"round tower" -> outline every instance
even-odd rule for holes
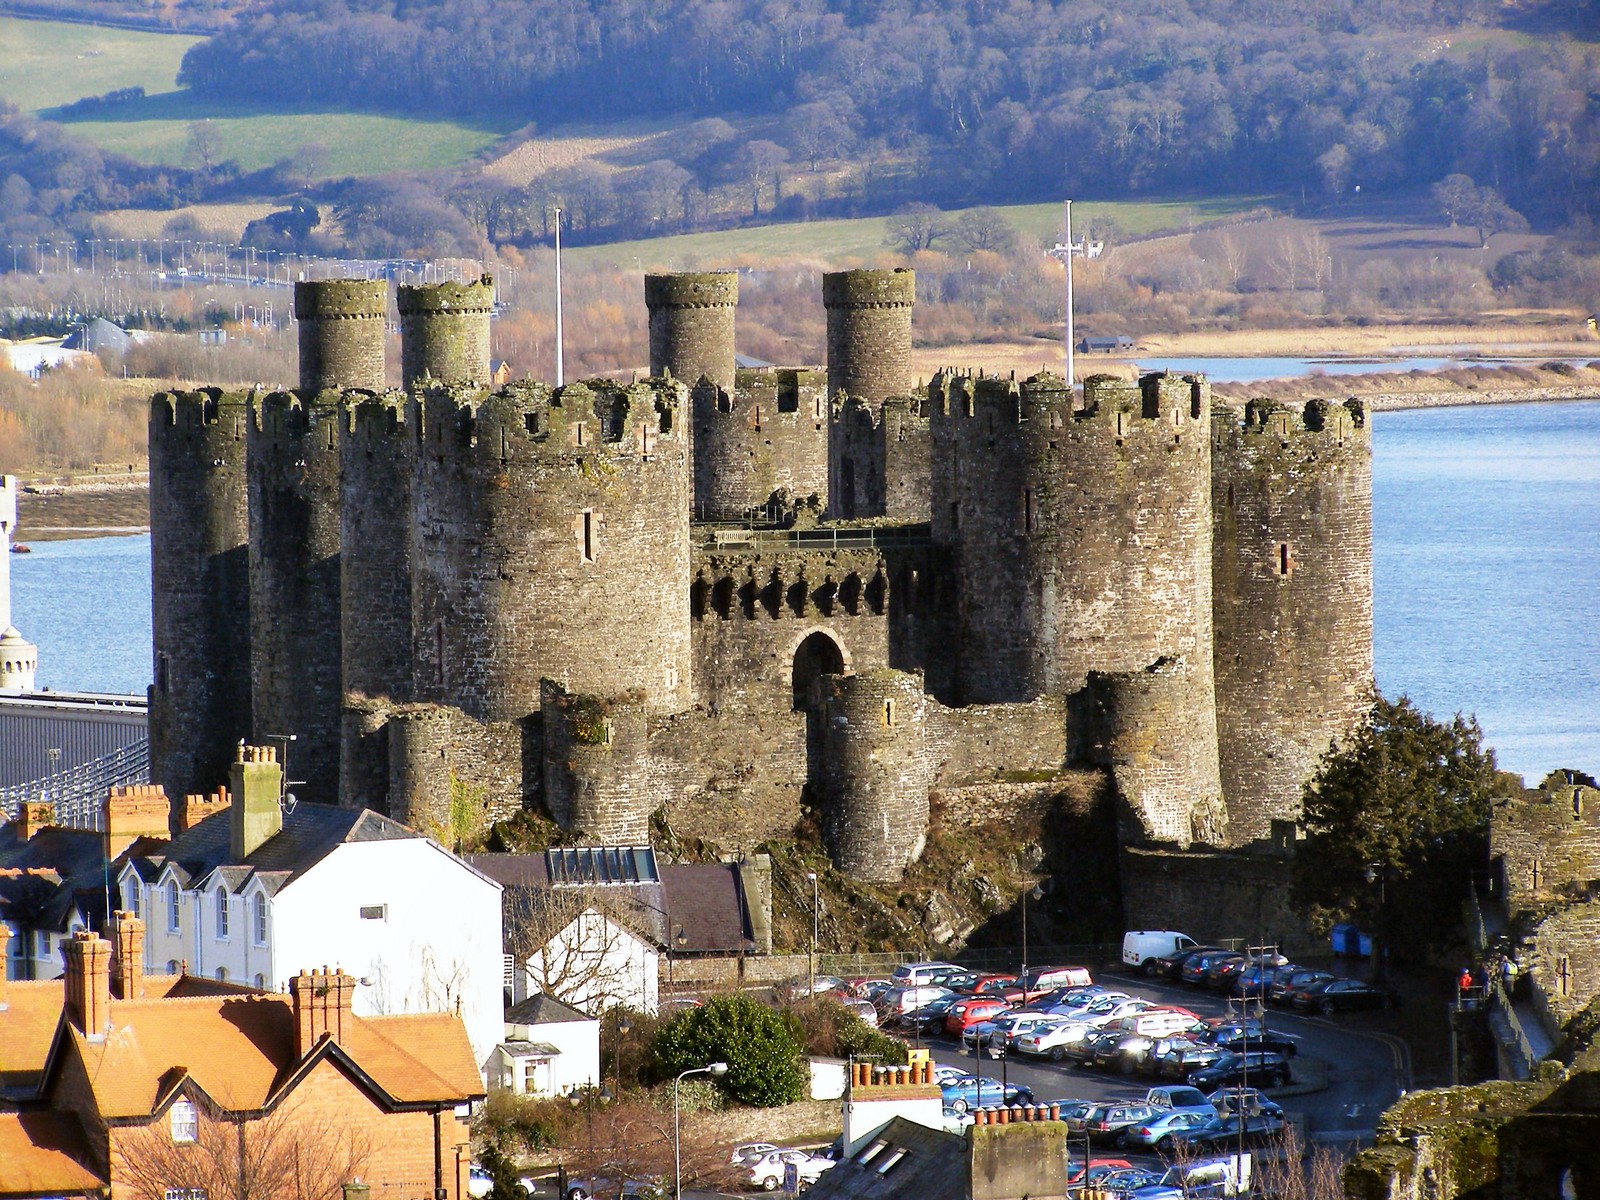
[[[822,680],[823,749],[821,762],[825,841],[839,870],[856,879],[871,882],[897,882],[922,852],[925,843],[934,765],[926,744],[927,701],[921,675],[880,668],[857,675],[826,676]]]
[[[27,641],[15,627],[7,625],[0,632],[0,693],[16,693],[31,692],[35,689],[38,664],[38,653],[37,646]]]
[[[296,791],[310,803],[337,804],[341,715],[340,412],[336,397],[281,392],[264,397],[249,428],[248,467],[250,550],[251,669],[254,741],[269,746],[275,736],[294,735],[286,766],[305,785]]]
[[[1080,688],[1089,670],[1135,671],[1163,656],[1182,657],[1208,690],[1212,672],[1209,387],[1202,378],[1152,375],[1134,384],[1102,375],[1088,379],[1081,410],[1062,377],[1044,373],[1024,381],[960,376],[941,381],[930,404],[944,492],[933,500],[934,539],[959,547],[960,690],[965,703],[1028,701],[1042,694],[1069,694]]]
[[[381,391],[385,385],[384,349],[388,308],[387,284],[383,281],[344,279],[296,282],[294,292],[300,368],[299,390],[310,394],[354,388]]]
[[[150,402],[149,430],[153,679],[150,710],[151,774],[171,795],[208,794],[226,782],[237,742],[251,734],[249,541],[245,449],[254,396],[213,390],[157,394]]]
[[[823,274],[823,301],[826,312],[828,391],[830,398],[845,393],[877,405],[887,397],[910,394],[913,383],[910,363],[912,320],[915,296],[915,273],[909,268],[890,270],[856,270]]]
[[[1363,405],[1314,400],[1298,413],[1258,400],[1239,411],[1218,408],[1213,416],[1213,568],[1216,633],[1216,687],[1223,789],[1228,801],[1230,840],[1240,844],[1269,836],[1273,819],[1297,820],[1303,788],[1331,743],[1359,723],[1369,704],[1373,679],[1371,439]]]
[[[389,815],[402,823],[419,830],[450,829],[451,755],[453,724],[449,711],[435,706],[410,705],[390,713],[385,726],[389,753]]]
[[[494,305],[493,278],[485,273],[477,282],[463,284],[451,282],[420,286],[400,285],[396,291],[401,330],[402,388],[410,390],[426,377],[440,383],[487,385],[490,375],[490,326]]]
[[[818,370],[761,368],[738,370],[735,390],[699,384],[693,387],[695,516],[701,519],[736,519],[767,505],[777,491],[801,500],[814,495],[825,503],[828,491],[828,417],[824,375]]]
[[[555,681],[544,680],[542,687],[545,805],[558,824],[591,843],[615,845],[648,843],[650,816],[671,797],[658,772],[652,771],[648,750],[648,713],[643,694],[637,691],[607,698],[569,692]]]
[[[650,376],[659,378],[667,372],[692,388],[703,376],[730,396],[736,385],[735,336],[735,313],[738,297],[738,273],[726,271],[645,275],[645,299],[649,315],[649,342]]]
[[[680,383],[656,380],[627,385],[600,380],[556,390],[525,382],[492,394],[467,389],[429,388],[412,400],[408,421],[418,432],[412,529],[414,697],[458,706],[480,721],[515,720],[539,709],[541,678],[556,679],[572,690],[607,697],[639,689],[652,711],[679,711],[690,704],[689,521],[691,478],[685,390]]]
[[[1084,731],[1090,743],[1088,758],[1110,769],[1119,804],[1118,818],[1124,844],[1139,841],[1218,844],[1225,840],[1227,823],[1217,758],[1217,727],[1209,673],[1198,675],[1181,659],[1161,658],[1142,670],[1112,673],[1090,672],[1087,681],[1088,712]]]
[[[412,433],[407,424],[405,394],[394,391],[383,395],[349,394],[341,411],[339,538],[343,726],[340,803],[387,811],[387,753],[382,730],[384,702],[404,702],[410,699],[412,678],[411,599],[410,581]]]

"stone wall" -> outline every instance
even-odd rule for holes
[[[852,396],[834,400],[828,428],[828,473],[829,515],[838,520],[884,517],[894,520],[925,522],[931,518],[930,479],[931,440],[928,420],[920,397],[895,396],[873,403]]]
[[[1591,891],[1600,883],[1600,792],[1559,771],[1550,779],[1548,790],[1528,789],[1515,798],[1497,802],[1491,810],[1490,853],[1499,870],[1506,907],[1513,915]]]
[[[694,416],[694,512],[699,519],[743,519],[753,510],[766,507],[780,489],[799,502],[813,496],[824,506],[828,493],[828,428],[824,378],[819,370],[767,368],[737,371],[737,385],[732,393],[712,385],[696,385],[691,396]]]
[[[650,747],[650,768],[660,776],[667,799],[666,820],[674,835],[703,839],[726,850],[749,849],[770,838],[791,838],[801,817],[801,802],[808,777],[808,715],[785,707],[762,711],[742,708],[723,710],[702,709],[654,719]]]
[[[1592,385],[1582,385],[1503,389],[1367,393],[1358,398],[1371,411],[1392,411],[1424,408],[1519,403],[1542,403],[1558,401],[1585,401],[1600,398],[1600,390]]]
[[[294,309],[296,320],[301,392],[309,394],[353,388],[382,391],[386,382],[385,345],[388,304],[387,282],[380,280],[340,279],[296,282],[294,290]]]
[[[1535,1008],[1548,1030],[1558,1031],[1600,994],[1600,903],[1592,901],[1566,906],[1537,921],[1525,941],[1523,967],[1528,973]]]
[[[1254,401],[1242,413],[1218,408],[1212,414],[1213,592],[1217,718],[1223,791],[1228,803],[1228,840],[1237,845],[1267,837],[1274,819],[1297,820],[1304,786],[1330,745],[1360,722],[1370,703],[1372,681],[1372,575],[1371,438],[1364,411],[1357,402],[1342,407],[1314,400],[1299,414]]]
[[[401,330],[402,387],[409,390],[425,380],[446,384],[486,385],[490,376],[490,324],[494,306],[494,290],[492,278],[486,275],[476,282],[414,286],[400,285],[396,291]]]
[[[151,398],[149,415],[152,611],[154,670],[150,712],[152,781],[163,785],[171,797],[207,793],[226,782],[236,743],[251,734],[250,687],[250,611],[246,447],[254,395],[211,390],[160,394]]]
[[[582,841],[601,845],[648,844],[650,815],[666,805],[661,773],[652,770],[649,760],[649,719],[642,692],[606,698],[572,693],[548,679],[542,686],[543,790],[545,808],[563,829],[579,835]]]
[[[996,780],[1035,783],[1053,776],[1066,766],[1068,741],[1067,706],[1063,697],[1042,697],[1030,703],[1010,705],[981,705],[954,709],[941,706],[930,711],[928,723],[929,746],[939,759],[935,787],[949,789]]]
[[[424,704],[408,704],[388,709],[385,724],[389,753],[389,814],[400,822],[427,833],[448,846],[498,820],[507,819],[537,799],[540,776],[538,765],[543,740],[538,714],[520,721],[483,722],[457,708]]]
[[[1303,917],[1290,908],[1291,865],[1288,859],[1234,852],[1181,852],[1125,846],[1121,854],[1122,896],[1126,929],[1165,929],[1181,921],[1187,926],[1181,930],[1204,944],[1230,938],[1244,939],[1250,944],[1276,944],[1289,955],[1320,951],[1326,942],[1313,937]]]

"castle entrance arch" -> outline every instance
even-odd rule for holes
[[[810,707],[815,682],[823,675],[844,673],[845,668],[844,653],[838,642],[826,632],[818,630],[805,637],[794,651],[792,670],[793,709],[799,711]]]

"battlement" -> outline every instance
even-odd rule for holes
[[[647,458],[654,456],[661,440],[677,446],[687,394],[682,384],[669,379],[651,379],[627,384],[597,378],[556,389],[535,381],[520,381],[493,392],[471,387],[429,387],[420,401],[419,442],[431,452],[479,447],[487,436],[497,441],[501,461],[507,461],[515,445],[534,456],[567,459],[573,454]]]
[[[896,268],[892,270],[864,269],[825,273],[823,277],[823,302],[825,308],[851,308],[912,307],[915,303],[915,271],[909,268]]]
[[[826,370],[818,368],[782,368],[781,367],[738,368],[735,373],[735,392],[728,401],[717,406],[719,411],[727,412],[752,404],[760,405],[764,410],[782,413],[799,413],[817,420],[825,420],[827,415]]]
[[[667,274],[646,274],[644,281],[645,300],[648,308],[716,308],[736,306],[738,301],[738,273],[733,271],[715,271],[711,272],[686,272]]]
[[[1300,412],[1267,399],[1251,399],[1242,409],[1220,404],[1213,407],[1213,421],[1220,427],[1235,426],[1246,436],[1267,441],[1278,439],[1286,450],[1291,442],[1300,440],[1309,435],[1329,436],[1341,445],[1346,438],[1356,437],[1367,428],[1365,406],[1360,400],[1353,397],[1343,403],[1322,399],[1309,400]]]
[[[253,409],[257,395],[256,391],[230,392],[214,387],[190,391],[157,392],[150,400],[151,429],[158,427],[200,429],[209,427],[221,429],[237,437],[243,437],[243,415]]]
[[[476,281],[468,283],[445,282],[429,285],[399,285],[396,294],[397,311],[402,316],[422,314],[491,313],[494,306],[494,284],[492,275],[484,274]]]
[[[294,289],[294,312],[297,320],[388,319],[388,284],[382,280],[338,279],[296,282]]]
[[[404,392],[394,391],[379,393],[360,390],[353,390],[345,392],[339,409],[342,419],[342,431],[359,447],[371,447],[394,441],[406,433],[407,419],[406,396]]]
[[[926,430],[929,424],[927,404],[924,399],[915,395],[887,397],[876,405],[855,396],[844,395],[835,397],[830,407],[830,421],[853,432],[860,433],[884,431],[903,436],[906,431],[919,427]]]
[[[322,393],[314,397],[287,391],[276,391],[261,397],[251,413],[255,432],[267,441],[290,444],[300,441],[312,432],[313,426],[326,422],[340,412],[340,397],[332,393]],[[328,431],[329,449],[334,449],[337,430],[330,425]]]

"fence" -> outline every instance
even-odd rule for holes
[[[150,781],[149,741],[141,739],[99,757],[47,777],[0,789],[0,817],[15,819],[23,803],[49,802],[53,807],[52,822],[60,827],[98,831],[102,824],[103,801],[110,787],[146,784]]]
[[[908,548],[924,546],[930,542],[931,530],[927,524],[884,526],[849,526],[806,529],[773,529],[748,526],[719,526],[696,531],[700,544],[709,549],[779,549],[814,550]]]

